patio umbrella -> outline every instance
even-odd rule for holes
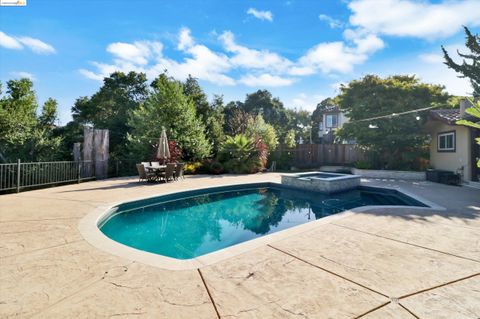
[[[159,142],[157,153],[157,158],[160,159],[165,160],[169,158],[170,158],[170,153],[168,143],[168,141],[165,129],[162,129],[162,132],[160,137]]]

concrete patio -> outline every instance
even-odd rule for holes
[[[267,181],[280,182],[280,174],[271,173],[245,176],[193,176],[179,182],[164,184],[138,183],[136,178],[112,179],[0,196],[0,317],[69,318],[127,317],[170,318],[297,318],[456,318],[480,318],[480,190],[422,182],[382,180],[362,180],[362,184],[399,187],[444,207],[446,211],[421,209],[377,209],[351,214],[242,254],[196,270],[165,270],[109,254],[89,244],[78,231],[79,220],[92,211],[116,202],[157,195],[174,190],[186,190],[218,185]]]

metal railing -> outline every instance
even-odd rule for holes
[[[78,162],[68,161],[46,162],[38,162],[22,163],[19,159],[16,163],[12,163],[0,164],[0,192],[16,190],[18,192],[23,189],[71,182],[78,182],[95,178],[95,170],[93,161],[82,161]]]

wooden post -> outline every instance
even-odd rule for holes
[[[87,168],[88,166],[87,173],[88,177],[92,177],[92,170],[94,169],[93,160],[93,128],[86,126],[84,128],[84,133],[83,154],[83,159],[84,163],[88,163]]]
[[[94,164],[95,170],[95,176],[98,178],[106,178],[108,174],[108,169],[109,147],[109,131],[105,129],[104,130],[98,129],[94,129],[94,136],[93,140],[94,144],[94,155],[95,166]]]
[[[74,143],[73,148],[73,157],[75,162],[77,162],[81,160],[81,143]]]
[[[20,180],[21,166],[21,161],[19,158],[17,161],[17,183],[16,188],[17,186],[16,190],[18,194],[20,191],[20,184],[21,178]]]

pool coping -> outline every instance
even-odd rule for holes
[[[78,228],[81,234],[88,243],[97,248],[108,253],[133,261],[168,270],[193,270],[216,263],[253,250],[271,243],[291,237],[314,229],[321,225],[327,224],[332,222],[359,213],[380,208],[395,209],[445,210],[445,208],[417,195],[407,191],[401,187],[374,187],[384,189],[400,192],[429,207],[390,205],[371,205],[358,207],[312,221],[257,238],[240,243],[191,259],[178,259],[144,251],[125,245],[111,239],[101,232],[98,226],[106,217],[111,211],[115,207],[121,204],[143,200],[152,199],[161,196],[166,196],[178,193],[189,192],[187,191],[176,191],[168,192],[153,196],[141,197],[126,202],[121,201],[99,206],[79,221]],[[229,184],[219,185],[190,189],[190,191],[198,191],[231,186],[252,186],[263,184],[274,186],[282,186],[282,184],[277,182],[251,182],[253,183]],[[372,187],[367,185],[360,185],[363,186]]]

